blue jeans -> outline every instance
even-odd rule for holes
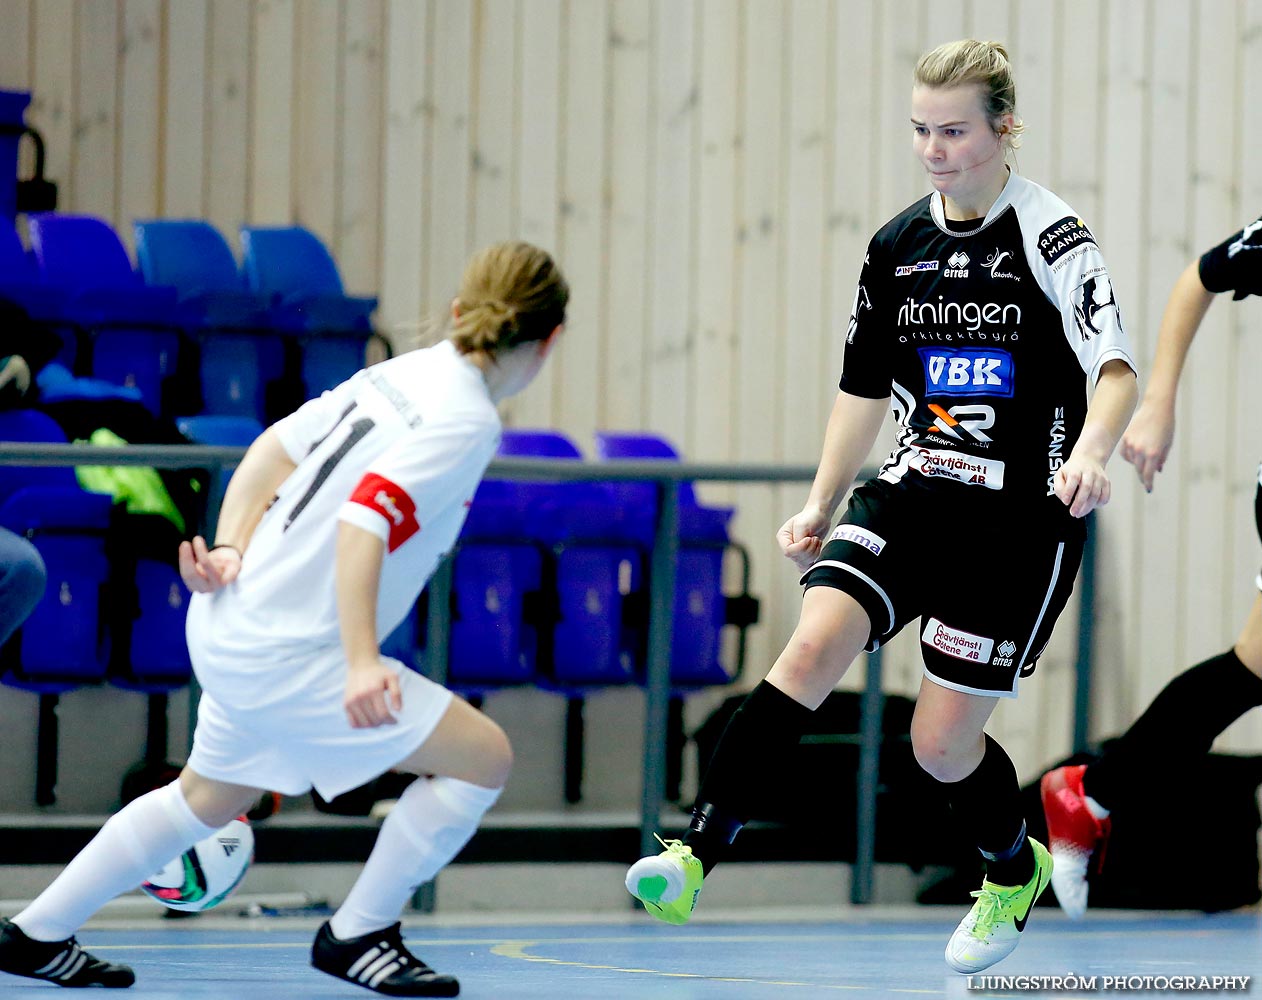
[[[43,561],[35,547],[25,539],[0,527],[0,644],[6,642],[32,611],[44,593],[46,581],[46,571]]]

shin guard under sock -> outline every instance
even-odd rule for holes
[[[1090,764],[1084,774],[1084,791],[1110,811],[1129,797],[1148,794],[1168,778],[1170,769],[1184,766],[1209,752],[1216,737],[1248,710],[1262,704],[1262,680],[1242,663],[1232,649],[1190,668],[1170,681],[1120,739],[1100,759]]]
[[[797,745],[811,718],[811,710],[765,680],[757,685],[733,715],[723,732],[704,776],[684,842],[701,862],[707,874],[721,857],[740,829],[756,812],[768,788],[787,764],[787,754]]]
[[[947,795],[952,813],[970,841],[974,843],[987,862],[987,878],[998,885],[1023,885],[1033,876],[1035,859],[1028,843],[1017,774],[1010,758],[1001,746],[985,733],[985,750],[982,760],[973,772],[958,782],[942,783]]]

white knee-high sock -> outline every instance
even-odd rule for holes
[[[23,932],[36,940],[53,941],[69,938],[96,910],[121,893],[134,888],[176,856],[217,829],[202,822],[190,809],[177,781],[139,797],[110,818],[88,845],[76,856],[39,897],[13,919]]]
[[[495,802],[502,789],[490,789],[448,777],[418,778],[405,791],[384,821],[368,861],[344,902],[330,920],[333,935],[345,941],[394,924],[417,887],[433,878],[459,851],[472,836],[483,815]]]

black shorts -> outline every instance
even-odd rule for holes
[[[827,541],[819,558],[801,579],[805,587],[829,586],[849,594],[865,609],[871,622],[870,652],[889,640],[914,618],[921,618],[921,645],[926,676],[946,688],[988,696],[1014,697],[1019,677],[1031,674],[1071,593],[1082,555],[1086,527],[1082,521],[1042,513],[1023,516],[986,498],[959,499],[922,488],[873,480],[854,490],[844,516]]]

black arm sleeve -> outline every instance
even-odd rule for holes
[[[1234,293],[1233,298],[1238,300],[1250,295],[1262,295],[1262,217],[1202,255],[1199,264],[1200,281],[1208,291],[1215,293],[1230,291]]]

